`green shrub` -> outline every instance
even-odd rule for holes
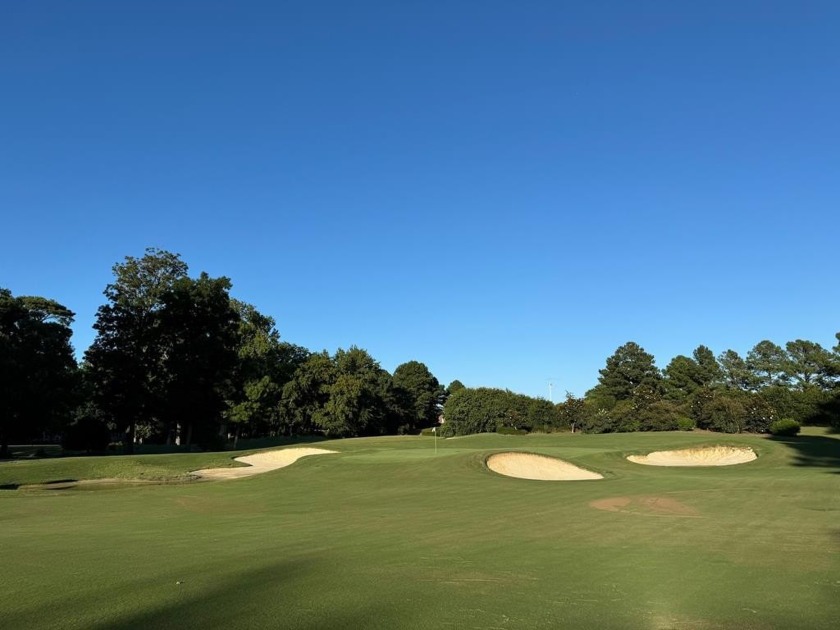
[[[739,433],[743,430],[747,414],[745,407],[736,397],[724,395],[718,395],[704,400],[697,419],[697,424],[700,428],[729,433]]]
[[[693,419],[685,417],[678,417],[676,423],[677,421],[677,429],[681,431],[692,431],[695,427],[695,422]]]
[[[438,433],[439,437],[445,438],[450,437],[457,435],[454,424],[449,422],[446,422],[439,427]]]
[[[678,426],[677,418],[680,411],[674,402],[666,400],[660,400],[645,405],[639,409],[638,415],[641,425],[640,430],[647,431],[669,431],[676,430]]]
[[[584,433],[606,433],[615,431],[617,427],[617,423],[613,418],[609,410],[602,409],[597,409],[585,415],[578,428]]]
[[[767,433],[771,424],[778,419],[775,409],[759,394],[749,394],[743,402],[745,411],[745,420],[744,427],[746,431],[757,433]]]
[[[518,429],[513,427],[505,426],[501,426],[496,429],[496,433],[502,435],[524,435],[528,434],[528,431],[524,429]]]
[[[623,416],[619,420],[615,429],[618,432],[636,432],[640,430],[642,426],[640,420],[634,417]]]
[[[789,418],[784,418],[775,421],[770,425],[769,430],[772,435],[779,436],[794,436],[798,434],[800,430],[800,424],[796,421]]]

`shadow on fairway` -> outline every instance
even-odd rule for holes
[[[328,627],[349,628],[362,628],[374,612],[356,604],[349,611],[324,603],[341,593],[323,592],[321,600],[308,601],[303,609],[299,592],[293,597],[290,593],[313,572],[325,570],[324,564],[306,559],[297,559],[239,572],[217,571],[210,577],[219,584],[208,588],[208,573],[192,576],[187,571],[177,577],[160,579],[151,584],[145,579],[135,584],[138,588],[134,598],[145,597],[141,611],[134,607],[103,621],[102,614],[90,619],[91,610],[111,610],[115,602],[126,602],[125,591],[134,589],[129,581],[105,585],[97,591],[61,600],[52,600],[52,605],[65,611],[67,627],[84,627],[93,630],[143,630],[277,627],[311,629]],[[1,616],[0,626],[12,628],[44,627],[32,622],[39,619],[39,610],[32,610]],[[156,596],[162,587],[170,591],[164,596]],[[287,599],[282,608],[277,605]],[[338,596],[334,601],[343,602]]]
[[[219,586],[209,589],[204,587],[194,594],[190,592],[191,584],[195,589],[197,580],[184,575],[183,584],[173,584],[172,589],[179,589],[177,601],[138,614],[128,615],[123,619],[96,625],[91,627],[101,630],[167,629],[210,628],[288,627],[306,629],[323,628],[326,619],[331,627],[352,628],[362,627],[370,612],[334,610],[326,606],[316,611],[311,610],[301,616],[300,602],[291,600],[281,609],[283,618],[278,618],[277,601],[289,597],[290,584],[303,578],[317,568],[302,560],[275,564],[237,574],[218,574]]]
[[[833,468],[835,474],[840,474],[840,440],[821,436],[798,436],[794,437],[770,437],[772,441],[786,446],[795,450],[794,466]]]

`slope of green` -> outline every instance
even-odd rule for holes
[[[112,479],[144,481],[183,481],[189,479],[189,471],[208,467],[241,466],[232,460],[243,452],[231,453],[192,453],[156,455],[70,457],[29,460],[0,461],[0,487],[14,487],[32,484],[41,484],[65,481]]]
[[[596,435],[473,436],[439,441],[435,456],[433,438],[372,438],[319,443],[340,454],[304,458],[288,468],[241,480],[109,489],[0,490],[0,541],[4,569],[0,576],[0,628],[332,628],[834,628],[840,612],[840,440],[817,431],[791,440],[689,433]],[[483,465],[487,454],[501,450],[519,450],[555,456],[605,474],[604,481],[540,482],[497,476]],[[628,454],[708,444],[749,445],[760,459],[740,466],[689,469],[640,466],[623,459]],[[155,456],[154,466],[173,473],[221,463],[210,454]],[[23,470],[41,462],[14,463]]]

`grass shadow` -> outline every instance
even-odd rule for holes
[[[261,438],[245,438],[239,439],[235,449],[232,443],[228,444],[225,449],[227,451],[238,451],[253,450],[301,444],[308,444],[326,441],[329,439],[322,435],[308,435],[306,436],[294,436],[292,437],[284,436]]]
[[[235,446],[232,442],[226,443],[223,447],[204,450],[195,445],[185,446],[162,444],[138,444],[130,455],[165,455],[183,453],[204,453],[255,450],[267,448],[322,442],[328,439],[322,434],[297,436],[281,436],[258,438],[241,438]],[[59,445],[15,445],[10,447],[9,456],[0,458],[0,462],[27,461],[50,459],[59,459],[82,458],[93,456],[123,456],[129,454],[122,448],[109,447],[106,451],[83,451],[65,450]]]
[[[840,474],[840,440],[830,437],[801,435],[793,437],[786,437],[776,436],[769,438],[774,442],[783,444],[795,451],[794,466],[832,468],[836,474]]]
[[[166,579],[166,588],[172,589],[170,597],[148,600],[141,609],[136,607],[121,614],[91,617],[91,611],[107,606],[110,597],[117,597],[130,583],[118,584],[116,590],[110,592],[105,584],[101,591],[52,601],[67,613],[66,627],[83,627],[93,630],[173,629],[182,630],[190,628],[299,628],[303,630],[332,627],[343,628],[362,628],[376,612],[363,605],[346,606],[346,602],[303,610],[292,594],[301,581],[307,579],[312,573],[327,570],[323,563],[304,558],[271,563],[241,571],[220,570],[217,575],[218,586],[207,588],[206,580],[187,575]],[[31,609],[4,614],[0,626],[12,628],[46,627],[38,624],[39,612],[34,605]],[[264,602],[286,600],[286,616],[277,619],[277,606],[264,606]],[[149,580],[136,581],[140,591],[147,590]],[[336,596],[339,592],[327,592],[324,597]]]

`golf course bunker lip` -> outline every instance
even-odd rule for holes
[[[645,455],[631,455],[626,458],[633,463],[655,466],[685,467],[726,466],[747,463],[757,459],[757,455],[751,448],[730,446],[713,446],[709,447],[688,448],[684,449],[652,452]]]
[[[486,464],[489,469],[499,474],[511,477],[533,480],[566,481],[603,479],[603,475],[582,468],[563,460],[548,456],[521,452],[504,452],[490,455],[486,460]]]
[[[336,451],[318,448],[291,448],[258,453],[235,458],[235,461],[248,464],[248,467],[222,468],[202,469],[190,473],[204,479],[232,479],[252,476],[285,467],[290,465],[305,456],[337,453]]]

